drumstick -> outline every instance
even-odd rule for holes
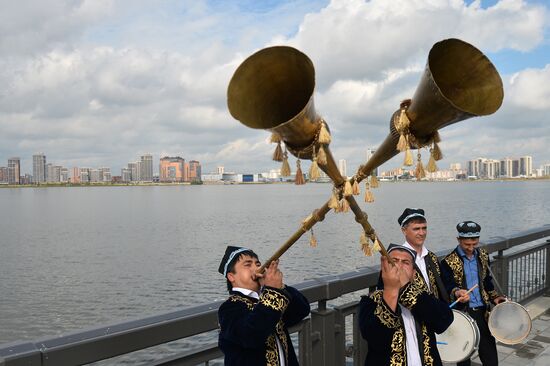
[[[451,304],[450,303],[449,308],[451,308],[458,303],[460,299],[472,292],[474,289],[478,287],[478,283],[471,288],[463,295],[461,296],[455,301]]]

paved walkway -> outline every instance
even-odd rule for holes
[[[497,343],[497,347],[499,354],[499,366],[550,366],[550,297],[540,297],[525,305],[532,319],[532,329],[530,334],[525,341],[519,344],[510,346]],[[477,356],[472,359],[472,366],[478,366],[482,364]]]

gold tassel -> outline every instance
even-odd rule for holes
[[[355,179],[353,184],[352,187],[352,191],[353,195],[359,195],[360,193],[360,188],[358,183],[356,179]]]
[[[274,132],[273,132],[271,136],[270,141],[272,143],[280,143],[282,141],[281,137],[278,133]]]
[[[374,174],[372,174],[370,180],[370,187],[374,189],[379,187],[379,182],[377,178]]]
[[[280,142],[278,142],[275,150],[273,154],[272,159],[275,161],[282,162],[283,160],[283,153]]]
[[[398,151],[402,152],[407,150],[409,147],[406,137],[404,133],[401,133],[398,142],[397,147],[396,147]]]
[[[434,153],[430,154],[430,158],[427,167],[427,171],[431,173],[433,173],[437,171],[438,170],[433,154]]]
[[[327,164],[327,157],[323,146],[320,146],[319,148],[319,152],[317,156],[317,162],[319,165],[326,166]]]
[[[314,236],[313,229],[311,229],[310,232],[310,242],[309,240],[310,247],[314,248],[317,247],[318,242],[317,241],[316,237]]]
[[[434,142],[433,148],[431,152],[434,159],[437,161],[441,160],[443,157],[443,155],[437,143],[438,142]]]
[[[343,195],[346,197],[352,196],[353,194],[353,189],[351,184],[349,180],[346,180],[345,185],[344,183],[344,188]]]
[[[364,231],[361,233],[360,240],[361,248],[365,256],[369,256],[369,258],[373,254],[368,240]]]
[[[410,121],[406,113],[406,108],[402,108],[400,114],[398,124],[399,128],[400,126],[400,131],[402,131],[410,126]]]
[[[369,188],[369,184],[367,181],[365,184],[365,195],[364,200],[366,203],[370,203],[374,202],[374,198],[372,193]]]
[[[297,185],[301,185],[305,184],[305,182],[301,168],[301,163],[299,158],[296,162],[297,164],[297,168],[295,178],[295,184]]]
[[[373,247],[372,249],[375,251],[379,252],[381,251],[381,247],[377,237],[375,236]]]
[[[349,211],[350,207],[348,202],[344,197],[340,202],[340,211],[338,212],[342,212],[345,213]]]
[[[433,135],[432,139],[434,143],[438,143],[441,142],[441,139],[438,131],[435,131]]]
[[[315,159],[312,162],[312,163],[309,170],[309,180],[312,181],[316,181],[320,176],[320,174],[317,162]]]
[[[406,166],[412,166],[413,164],[413,160],[412,153],[410,149],[407,149],[405,155],[405,157],[403,165]]]
[[[318,139],[318,143],[322,144],[326,144],[326,145],[330,144],[331,140],[331,136],[327,129],[326,124],[324,121],[322,121]]]
[[[339,206],[339,201],[336,192],[333,191],[333,194],[332,194],[328,204],[328,207],[337,211]]]
[[[286,177],[290,176],[291,173],[290,168],[288,161],[288,155],[285,148],[285,151],[283,155],[283,161],[281,169],[281,175],[282,177]]]
[[[420,152],[418,152],[417,157],[417,164],[415,170],[415,175],[418,181],[419,180],[420,180],[426,176],[426,174],[421,160],[421,156]]]

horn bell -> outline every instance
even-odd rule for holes
[[[315,137],[320,127],[320,118],[315,111],[313,99],[313,94],[315,86],[315,73],[313,63],[305,54],[294,48],[287,46],[275,46],[262,49],[249,57],[239,66],[232,77],[228,87],[227,96],[228,107],[232,116],[248,127],[256,129],[268,130],[279,134],[291,152],[301,158],[310,159],[312,152],[312,146],[315,142]]]

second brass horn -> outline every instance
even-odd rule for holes
[[[405,113],[410,121],[409,131],[411,136],[410,148],[419,148],[427,145],[433,138],[438,129],[475,116],[489,115],[497,111],[502,104],[503,96],[503,86],[502,81],[495,67],[483,53],[470,44],[458,39],[447,39],[437,43],[431,48],[425,70],[415,93]],[[390,120],[390,133],[366,164],[359,167],[356,177],[359,181],[369,175],[371,171],[393,157],[399,152],[396,147],[400,136],[394,123],[396,116],[402,111],[398,110],[392,116]]]

